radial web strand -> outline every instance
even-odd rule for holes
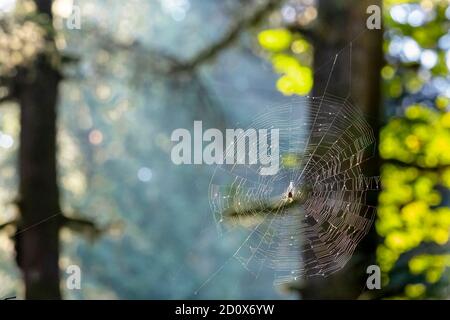
[[[315,98],[305,97],[291,104],[271,108],[255,119],[249,128],[258,129],[279,129],[279,141],[280,170],[275,175],[261,175],[262,164],[233,165],[225,164],[217,166],[210,184],[210,202],[215,222],[220,233],[243,227],[248,231],[246,238],[233,255],[244,267],[257,276],[265,266],[275,270],[275,284],[290,282],[304,277],[327,276],[343,268],[352,255],[357,245],[368,232],[375,217],[375,207],[368,204],[368,196],[379,189],[379,178],[363,176],[363,164],[374,155],[375,147],[375,137],[370,126],[361,113],[346,100],[329,96]],[[237,138],[250,143],[243,134]]]

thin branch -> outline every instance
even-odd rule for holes
[[[282,4],[285,0],[267,0],[264,4],[259,6],[253,13],[246,16],[232,25],[233,26],[217,40],[201,50],[195,55],[187,61],[181,61],[175,57],[167,53],[149,49],[144,47],[140,42],[136,40],[129,43],[121,43],[109,35],[101,32],[93,26],[88,26],[89,32],[98,34],[97,38],[100,39],[100,46],[107,51],[112,52],[123,50],[135,50],[137,54],[135,60],[144,59],[146,64],[151,66],[154,70],[163,74],[183,72],[187,72],[191,71],[200,65],[214,58],[231,45],[238,39],[242,31],[257,25]],[[309,40],[315,37],[315,31],[308,29],[304,29],[298,26],[290,25],[286,27],[292,31],[299,32]]]
[[[81,233],[86,234],[92,238],[96,238],[98,236],[102,233],[102,230],[93,222],[89,220],[82,218],[74,217],[70,217],[63,215],[61,217],[60,223],[61,221],[62,226],[66,227],[72,230],[73,231]]]
[[[416,163],[417,162],[410,163],[406,163],[399,160],[393,159],[385,159],[386,164],[392,164],[403,168],[412,167],[418,168],[418,169],[427,171],[432,172],[439,172],[447,168],[449,167],[446,165],[441,165],[433,167],[428,167],[422,166]]]
[[[261,219],[268,217],[278,217],[286,214],[288,209],[299,206],[305,203],[307,194],[311,190],[305,188],[293,193],[289,192],[274,197],[262,203],[242,204],[242,207],[238,208],[229,208],[222,212],[222,216],[227,223],[234,224],[256,225],[261,222]]]
[[[237,40],[242,30],[259,24],[262,20],[282,3],[282,0],[268,0],[265,4],[259,7],[254,13],[238,22],[233,26],[217,41],[202,50],[189,61],[180,63],[174,67],[172,71],[176,72],[183,71],[188,71],[193,69],[199,65],[215,57],[224,49],[228,47]]]
[[[146,46],[136,39],[130,42],[123,42],[117,39],[104,30],[98,28],[94,25],[87,24],[87,25],[83,27],[85,31],[95,37],[98,41],[97,43],[100,48],[110,53],[114,53],[127,51],[133,54],[130,58],[134,61],[138,71],[142,73],[142,66],[138,65],[140,62],[144,62],[146,66],[149,66],[155,73],[166,74],[176,65],[180,64],[177,59],[173,57],[169,54],[161,51],[144,47]]]

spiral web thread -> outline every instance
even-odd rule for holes
[[[343,268],[354,252],[355,248],[371,227],[375,214],[375,208],[367,203],[367,195],[379,189],[379,177],[364,177],[362,169],[363,163],[373,156],[375,149],[375,139],[372,129],[360,112],[347,101],[336,97],[326,96],[317,98],[305,97],[292,104],[271,108],[255,120],[249,128],[279,129],[280,170],[273,176],[263,176],[259,174],[262,165],[221,165],[217,167],[210,184],[210,202],[216,224],[220,233],[231,231],[238,226],[247,228],[248,234],[233,256],[248,270],[257,276],[265,266],[275,270],[275,285],[313,276],[327,276]],[[288,185],[293,186],[296,194],[301,194],[302,200],[298,205],[287,206],[285,201]],[[243,139],[248,143],[244,136],[238,136],[237,141]],[[233,218],[226,217],[233,212]]]

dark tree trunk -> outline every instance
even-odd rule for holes
[[[326,92],[344,98],[349,96],[352,104],[363,112],[378,137],[379,124],[377,120],[381,109],[380,70],[383,62],[382,49],[382,30],[366,30],[367,7],[374,4],[381,6],[381,0],[359,0],[331,1],[319,0],[317,38],[312,40],[315,52],[314,57],[315,86],[313,96],[322,96],[326,87],[335,56],[339,54]],[[318,277],[307,280],[301,291],[302,299],[354,299],[359,297],[364,289],[367,277],[366,270],[367,266],[375,263],[375,254],[377,237],[373,227],[371,231],[358,246],[352,258],[343,269],[327,278]],[[374,176],[378,175],[378,156],[374,157],[372,165],[365,171],[365,175]],[[372,204],[376,204],[376,196],[368,200]]]
[[[36,60],[31,70],[26,71],[21,75],[17,94],[21,109],[20,124],[21,125],[19,155],[19,204],[21,216],[16,239],[17,262],[23,273],[27,299],[57,299],[61,298],[59,284],[59,228],[60,216],[59,195],[57,182],[56,147],[56,130],[58,85],[60,81],[60,75],[50,64],[47,58],[40,56]],[[35,0],[39,12],[46,14],[51,18],[51,0]]]

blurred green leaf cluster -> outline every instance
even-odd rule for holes
[[[379,197],[379,206],[376,230],[384,239],[377,249],[377,260],[383,273],[384,284],[390,297],[410,299],[443,297],[443,290],[448,284],[448,267],[450,267],[449,241],[450,221],[450,209],[448,205],[450,182],[450,126],[449,97],[439,84],[445,83],[450,67],[445,59],[449,54],[445,44],[448,33],[450,11],[448,1],[395,1],[384,1],[385,35],[384,47],[387,64],[381,71],[384,87],[388,115],[390,119],[381,131],[379,151],[382,158],[386,160],[381,170],[382,191]]]
[[[311,91],[313,84],[313,74],[309,62],[311,59],[311,46],[300,34],[292,32],[286,29],[270,29],[262,31],[258,35],[258,41],[261,47],[265,50],[270,61],[276,73],[281,74],[276,84],[277,89],[285,95],[306,95]]]

